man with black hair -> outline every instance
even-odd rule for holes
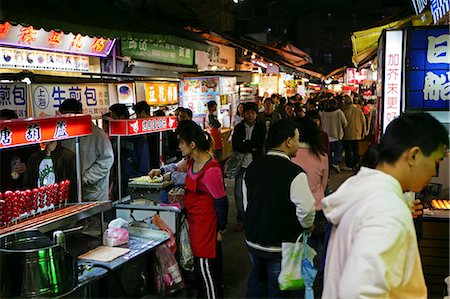
[[[431,177],[437,175],[437,165],[448,154],[449,138],[446,127],[426,112],[404,113],[388,125],[380,143],[371,148],[363,159],[364,165],[357,174],[346,181],[333,193],[322,200],[323,211],[329,222],[333,225],[327,249],[325,268],[323,298],[427,298],[427,294],[413,220],[412,208],[416,217],[422,213],[419,199],[413,202],[404,196],[404,192],[421,192],[427,185]]]
[[[136,118],[147,118],[151,117],[151,111],[150,107],[146,101],[142,101],[137,103],[133,106],[133,110],[134,110],[136,114]]]
[[[186,120],[192,120],[193,114],[192,110],[188,108],[182,108],[179,114],[179,120],[180,122]]]
[[[94,124],[92,124],[92,135],[80,137],[80,152],[82,183],[82,197],[84,201],[105,201],[109,200],[109,180],[110,170],[113,164],[114,156],[111,143],[104,131]],[[64,114],[82,114],[82,104],[78,101],[74,99],[67,99],[59,106],[59,113]],[[61,142],[61,145],[75,153],[75,139],[69,139]]]
[[[268,153],[252,162],[244,174],[243,193],[244,197],[246,242],[253,268],[248,281],[247,298],[267,298],[294,297],[294,293],[279,290],[277,278],[281,270],[281,248],[282,242],[294,242],[303,231],[312,231],[315,214],[315,200],[310,190],[306,174],[301,167],[291,162],[290,158],[295,156],[300,146],[299,131],[291,120],[282,120],[270,126],[267,143],[269,149]]]
[[[242,154],[244,154],[243,162],[235,180],[235,197],[237,209],[237,224],[234,231],[243,231],[244,227],[244,218],[242,190],[242,180],[243,174],[250,163],[255,159],[263,155],[264,148],[264,144],[266,137],[266,129],[264,124],[257,119],[258,108],[255,102],[248,102],[244,104],[244,121],[240,122],[234,129],[232,137],[232,142],[233,150]]]
[[[114,119],[128,119],[130,118],[130,114],[128,108],[125,104],[113,104],[109,109],[111,113],[111,118]]]

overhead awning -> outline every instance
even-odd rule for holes
[[[190,48],[207,51],[210,47],[197,35],[183,30],[160,25],[147,20],[141,19],[131,11],[117,6],[114,1],[102,0],[33,0],[1,0],[0,5],[0,21],[7,21],[37,28],[43,28],[48,31],[53,30],[59,30],[70,33],[108,38],[125,39],[143,39],[151,43],[168,43]]]
[[[184,29],[200,34],[205,39],[209,41],[239,48],[253,52],[262,57],[269,62],[271,62],[281,66],[285,66],[290,71],[300,73],[303,75],[321,79],[323,78],[323,74],[300,67],[312,62],[311,58],[309,55],[288,42],[284,42],[281,44],[268,45],[253,39],[249,37],[230,33],[221,33],[213,32],[199,27],[189,26]],[[252,55],[249,52],[249,57]]]
[[[432,20],[431,13],[428,11],[424,11],[421,15],[415,16],[409,16],[378,26],[373,27],[368,29],[355,32],[352,33],[351,37],[353,52],[352,61],[357,67],[375,58],[377,54],[378,42],[383,30],[388,29],[400,29],[409,26],[426,26],[431,24]]]

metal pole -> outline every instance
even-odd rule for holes
[[[121,145],[120,147],[121,140],[121,136],[117,136],[117,172],[118,188],[118,192],[119,202],[122,202],[122,188],[121,183],[122,185],[121,172],[121,157],[120,159],[121,153]]]
[[[163,156],[163,132],[159,132],[159,160],[160,166],[163,166],[164,165]]]
[[[82,184],[81,169],[80,150],[80,142],[79,137],[76,137],[75,140],[76,161],[76,165],[77,183],[77,197],[79,205],[81,202],[82,204]]]

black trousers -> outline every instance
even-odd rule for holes
[[[347,167],[354,167],[358,165],[360,160],[359,151],[359,140],[343,140],[345,155],[345,163]]]
[[[217,298],[223,298],[223,266],[222,255],[221,242],[217,242],[216,249],[216,258],[212,259],[204,258],[194,257],[194,270],[196,278],[197,286],[197,298],[206,298],[210,299]]]

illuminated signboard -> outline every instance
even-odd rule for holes
[[[407,31],[408,35],[407,54],[409,58],[409,64],[407,65],[406,84],[406,110],[449,110],[450,94],[450,40],[449,29],[446,25],[441,27],[411,28]]]
[[[450,1],[448,0],[430,0],[430,4],[431,12],[433,16],[434,23],[436,23],[450,11]]]
[[[92,126],[91,117],[88,115],[65,115],[67,116],[62,116],[38,118],[29,118],[24,120],[20,119],[8,120],[0,121],[0,148],[11,147],[31,144],[35,144],[57,140],[62,140],[71,138],[84,136],[92,134]]]
[[[140,119],[118,120],[110,120],[109,128],[110,132],[110,136],[122,136],[139,135],[143,134],[159,132],[176,129],[178,124],[176,117],[151,117],[153,118]]]
[[[346,71],[347,84],[361,84],[366,82],[367,76],[367,71],[366,69],[362,69],[358,71],[356,68],[347,68]]]
[[[386,46],[384,56],[384,80],[382,109],[383,113],[383,132],[385,131],[388,124],[393,120],[400,115],[401,109],[402,77],[402,67],[403,31],[386,31],[386,40],[385,44]]]
[[[216,101],[220,94],[219,85],[219,77],[209,77],[207,78],[186,78],[181,82],[182,100],[182,105],[183,107],[191,109],[194,115],[206,115],[207,108],[206,106],[207,102],[214,100]]]
[[[72,71],[77,72],[84,72],[89,71],[89,57],[85,56],[68,54],[41,51],[16,48],[8,48],[0,47],[0,67],[5,68],[33,69],[44,70]]]
[[[27,102],[28,104],[28,91],[26,83],[0,83],[0,109],[7,109],[14,110],[17,114],[19,118],[24,118],[28,117]]]
[[[109,92],[107,84],[31,84],[31,94],[33,105],[33,115],[36,117],[40,117],[48,115],[55,115],[63,101],[70,98],[76,99],[81,102],[83,107],[83,114],[88,114],[95,118],[101,118],[101,115],[109,111]]]
[[[417,15],[421,14],[426,7],[427,5],[427,0],[412,0],[412,2],[416,15]]]
[[[42,29],[36,29],[31,26],[25,27],[21,25],[12,25],[7,22],[0,24],[0,45],[29,48],[36,49],[87,55],[105,57],[109,54],[113,46],[115,40],[107,39],[100,37],[93,37],[53,30],[49,32]]]
[[[145,82],[145,99],[149,105],[160,105],[173,104],[178,102],[178,83],[153,82]]]

